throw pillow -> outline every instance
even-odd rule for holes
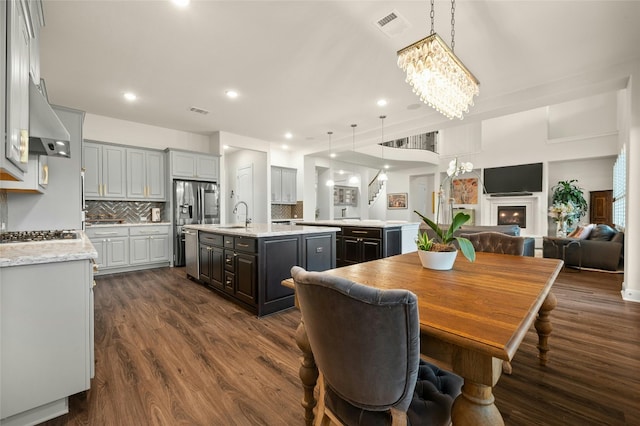
[[[584,226],[581,232],[576,238],[578,238],[582,240],[587,239],[590,237],[592,231],[595,226],[595,224],[590,224],[585,226]]]
[[[572,232],[567,235],[568,238],[578,238],[577,235],[578,237],[581,233],[583,229],[583,227],[578,225]]]
[[[582,226],[577,226],[577,228],[566,237],[573,238],[582,240],[587,239],[590,235],[592,230],[595,225],[593,224],[588,224],[590,225]]]
[[[618,232],[609,226],[605,224],[597,224],[592,230],[589,237],[589,240],[604,241],[610,241],[613,236]]]

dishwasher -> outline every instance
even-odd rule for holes
[[[185,239],[185,261],[186,271],[187,275],[197,279],[199,279],[199,275],[198,236],[198,231],[183,228],[183,232]]]

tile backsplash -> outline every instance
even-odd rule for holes
[[[168,221],[168,215],[165,209],[166,202],[141,202],[119,201],[86,201],[87,210],[86,217],[87,221],[98,219],[106,219],[121,220],[125,223],[130,223],[151,222],[151,208],[160,208],[160,217],[161,221]]]
[[[303,218],[303,201],[298,201],[295,205],[273,204],[271,206],[271,213],[272,219],[284,219]]]

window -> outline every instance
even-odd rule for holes
[[[624,145],[613,167],[613,221],[616,226],[622,229],[625,229],[626,217],[626,150]]]

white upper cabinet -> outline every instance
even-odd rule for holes
[[[11,192],[34,193],[45,193],[48,183],[49,176],[48,157],[44,155],[31,154],[29,157],[29,164],[28,171],[24,173],[22,181],[3,181],[2,188]]]
[[[29,122],[29,86],[30,48],[31,38],[27,21],[28,9],[27,3],[23,1],[8,1],[3,3],[2,7],[6,7],[6,59],[6,120],[5,124],[6,142],[1,144],[3,153],[2,166],[2,175],[7,174],[18,180],[22,180],[28,166]]]
[[[164,154],[158,151],[154,151],[134,149],[127,149],[127,199],[148,199],[165,201],[165,174],[164,169],[165,165]]]
[[[273,166],[271,168],[271,201],[275,204],[296,204],[297,198],[297,170],[295,169]]]
[[[85,141],[83,145],[83,166],[85,169],[85,174],[84,191],[86,199],[113,199],[117,200],[126,198],[126,149],[122,147],[90,142]]]
[[[198,153],[170,150],[170,154],[171,174],[172,178],[179,178],[194,179],[206,181],[219,181],[219,157],[211,155]]]

